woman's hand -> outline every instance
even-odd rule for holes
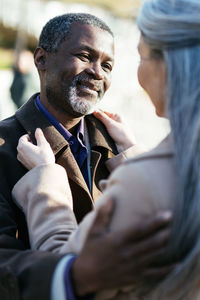
[[[41,129],[37,128],[35,132],[35,136],[37,144],[38,145],[35,145],[31,142],[29,137],[28,134],[22,136],[19,140],[17,148],[18,153],[17,158],[25,167],[29,170],[37,166],[44,164],[51,164],[55,163],[55,158],[52,150],[43,133]]]
[[[136,144],[136,140],[133,134],[134,133],[131,133],[130,129],[124,122],[118,114],[113,114],[105,111],[97,110],[93,113],[96,118],[97,118],[105,125],[108,132],[111,137],[112,137],[116,144],[119,152],[121,152]]]

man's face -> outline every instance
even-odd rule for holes
[[[62,43],[56,53],[48,53],[47,58],[46,71],[44,80],[46,95],[49,102],[56,109],[60,111],[65,112],[73,116],[80,116],[91,113],[94,110],[95,106],[101,99],[109,87],[111,82],[111,73],[114,62],[114,43],[113,38],[108,32],[96,27],[84,24],[74,23],[72,26],[72,31],[70,37]]]

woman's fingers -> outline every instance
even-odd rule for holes
[[[37,143],[38,146],[46,145],[50,145],[49,144],[46,139],[44,135],[42,130],[39,128],[37,128],[35,132],[35,136]]]
[[[34,146],[30,140],[30,138],[28,134],[24,134],[26,135],[21,136],[18,143],[17,148],[18,153],[21,152],[25,151],[23,150],[26,149],[30,149],[31,147],[31,150]]]
[[[122,120],[121,116],[116,113],[111,113],[107,111],[103,111],[105,112],[103,113],[112,119],[117,122],[120,122],[121,124]]]
[[[26,135],[21,136],[19,140],[18,144],[21,143],[25,143],[30,142],[30,138],[28,134],[24,134]]]
[[[44,164],[55,163],[55,158],[54,154],[41,129],[37,128],[35,132],[35,136],[37,145],[35,145],[31,142],[29,137],[27,134],[22,136],[19,140],[19,142],[17,148],[18,153],[17,156],[18,159],[26,168],[31,169],[37,166]]]
[[[98,118],[105,126],[109,134],[115,142],[119,153],[123,151],[136,144],[136,140],[133,133],[131,131],[125,123],[118,114],[113,114],[106,111],[97,110],[94,112],[94,116]]]
[[[104,111],[96,110],[94,113],[95,117],[99,119],[106,127],[109,127],[113,122],[113,121],[110,116],[103,112]]]

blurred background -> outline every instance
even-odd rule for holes
[[[0,95],[0,119],[3,119],[11,115],[35,92],[39,91],[39,82],[37,73],[33,61],[33,52],[37,44],[37,41],[42,28],[49,19],[57,15],[70,12],[82,12],[91,13],[103,19],[111,28],[115,36],[115,65],[113,71],[113,78],[111,87],[100,104],[100,108],[115,112],[120,113],[127,122],[134,132],[138,142],[142,143],[149,149],[155,146],[169,131],[169,125],[167,120],[159,118],[155,115],[155,111],[148,97],[138,83],[137,78],[137,69],[139,58],[137,51],[137,46],[139,35],[136,24],[136,17],[142,0],[67,0],[58,1],[44,0],[0,0],[0,80],[1,84]]]

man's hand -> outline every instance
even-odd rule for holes
[[[37,144],[38,145],[35,145],[31,142],[29,137],[28,134],[22,136],[19,140],[17,148],[18,153],[17,158],[28,170],[40,165],[45,164],[55,163],[55,158],[52,150],[43,133],[41,129],[37,128],[35,132],[35,136]]]
[[[139,226],[113,233],[108,231],[108,226],[113,209],[113,201],[109,200],[107,203],[99,209],[98,213],[89,233],[83,249],[76,259],[72,268],[72,274],[75,290],[78,296],[81,296],[104,289],[120,287],[138,283],[145,280],[155,280],[165,276],[173,269],[173,266],[165,266],[157,268],[150,267],[156,265],[157,257],[165,252],[165,247],[168,241],[170,231],[169,226],[171,219],[171,212],[166,212],[160,213],[152,219],[143,221]]]
[[[127,125],[118,114],[113,114],[105,111],[97,110],[93,113],[96,118],[97,118],[105,125],[107,130],[109,134],[115,142],[117,146],[119,152],[121,152],[136,144],[136,140],[133,134],[130,129]]]

